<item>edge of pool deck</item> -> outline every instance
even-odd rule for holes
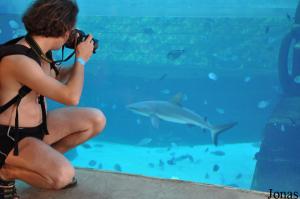
[[[197,199],[201,198],[206,199],[254,199],[267,198],[268,194],[261,192],[241,190],[234,188],[224,187],[206,184],[196,183],[178,180],[173,180],[154,178],[136,175],[87,169],[76,168],[76,173],[78,180],[78,185],[74,188],[58,191],[37,189],[30,186],[25,183],[18,181],[17,186],[18,192],[22,199],[71,199],[83,199],[87,198],[92,199],[187,199]]]

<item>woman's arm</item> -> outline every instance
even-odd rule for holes
[[[66,83],[69,79],[73,71],[74,67],[74,65],[66,67],[64,67],[60,68],[59,73],[59,74],[60,75],[56,76],[56,80],[57,80],[63,83]]]
[[[23,55],[12,55],[14,56],[9,56],[2,59],[3,64],[7,66],[9,69],[8,71],[11,76],[21,84],[27,86],[38,93],[55,101],[68,105],[77,105],[79,101],[81,95],[83,83],[84,73],[84,67],[77,62],[74,65],[72,72],[68,81],[64,84],[54,79],[45,73],[37,63],[33,60]]]
[[[54,79],[44,72],[37,62],[30,58],[23,55],[11,55],[13,56],[8,56],[0,61],[9,68],[8,72],[10,72],[11,76],[17,81],[21,84],[27,86],[38,93],[46,97],[48,97],[58,102],[68,105],[77,105],[81,96],[82,89],[83,85],[84,75],[84,64],[78,61],[75,62],[70,72],[64,74],[70,74],[70,76],[66,83],[62,83]],[[90,34],[87,39],[79,44],[76,49],[76,57],[79,57],[86,61],[89,59],[93,52],[92,36]]]

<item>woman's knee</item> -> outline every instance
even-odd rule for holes
[[[91,121],[93,132],[93,136],[94,136],[100,133],[101,132],[102,132],[106,125],[106,118],[104,114],[101,110],[94,108],[92,108],[90,109],[91,113]]]
[[[75,175],[75,171],[74,167],[70,164],[61,164],[55,168],[53,168],[54,173],[55,172],[50,178],[51,187],[54,189],[60,189],[64,187],[70,183],[71,183],[73,178]]]

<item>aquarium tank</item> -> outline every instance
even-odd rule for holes
[[[106,129],[94,138],[64,154],[75,167],[93,169],[101,171],[120,172],[158,178],[179,180],[233,187],[246,190],[268,191],[270,189],[293,192],[300,191],[300,146],[299,142],[300,122],[300,75],[299,32],[300,14],[296,15],[298,0],[164,0],[76,0],[80,10],[76,27],[92,35],[99,40],[99,47],[85,67],[85,79],[84,88],[79,107],[94,107],[102,110],[107,119]],[[28,0],[0,1],[0,43],[26,34],[21,18],[23,13],[32,1]],[[48,99],[49,111],[64,106]],[[61,59],[61,50],[54,52],[55,59]],[[64,65],[74,63],[73,58]]]

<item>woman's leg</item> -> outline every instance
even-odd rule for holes
[[[27,137],[19,142],[19,156],[13,156],[13,150],[10,152],[3,167],[0,171],[0,178],[7,180],[19,179],[33,186],[41,188],[52,189],[58,189],[62,188],[70,183],[75,175],[75,170],[66,158],[60,153],[48,145],[41,141],[37,139],[31,137]]]
[[[101,111],[93,108],[80,108],[70,107],[49,111],[47,118],[47,122],[49,134],[44,137],[43,141],[29,137],[25,138],[19,142],[19,156],[14,156],[12,150],[6,159],[6,163],[0,171],[0,178],[8,180],[15,179],[20,179],[36,187],[52,189],[58,189],[62,188],[70,183],[75,174],[75,170],[67,159],[61,154],[81,143],[96,135],[104,129],[106,123],[106,119]]]
[[[55,149],[62,153],[82,143],[95,136],[103,130],[106,124],[106,119],[104,115],[100,110],[93,108],[84,108],[68,107],[54,110],[48,112],[47,117],[47,122],[49,133],[49,135],[46,135],[43,140],[46,143],[50,145]]]

